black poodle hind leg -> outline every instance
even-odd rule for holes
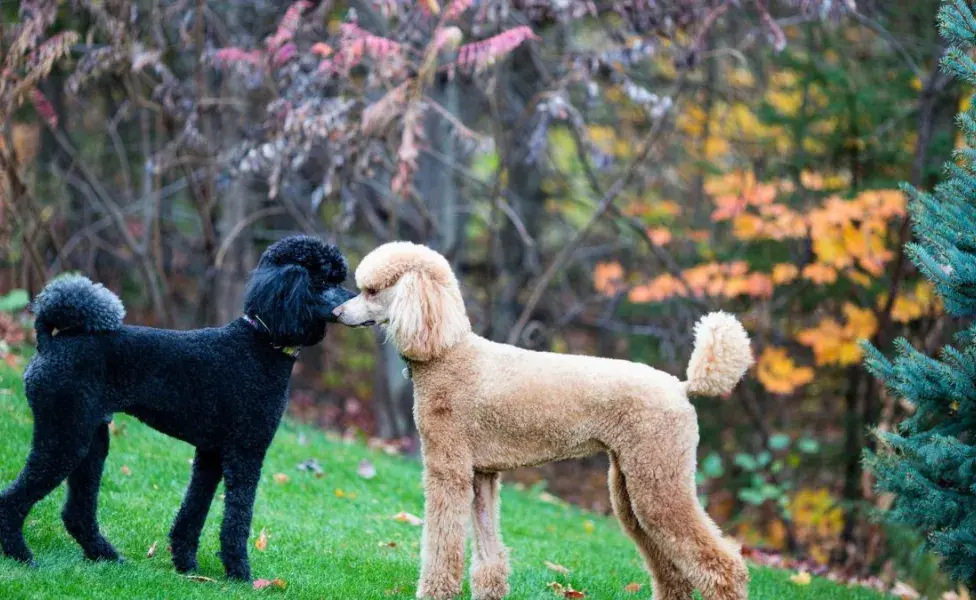
[[[67,398],[59,394],[49,398],[61,411],[35,410],[34,436],[31,449],[24,467],[14,482],[0,494],[0,547],[4,555],[26,563],[33,563],[33,557],[23,537],[23,526],[28,514],[35,504],[48,495],[85,461],[92,443],[93,434],[101,419],[94,420],[83,411],[71,410],[72,406],[79,409],[83,402],[78,398]]]
[[[197,571],[197,553],[200,536],[215,493],[221,479],[221,459],[218,452],[197,449],[193,465],[191,480],[182,504],[170,532],[173,564],[178,572],[183,573]]]
[[[109,541],[100,533],[97,521],[97,504],[102,474],[106,457],[109,449],[109,425],[103,422],[96,430],[87,455],[69,476],[67,497],[62,513],[62,518],[66,529],[82,548],[87,559],[92,560],[121,561],[121,557]]]
[[[220,557],[224,565],[228,578],[247,581],[251,580],[251,574],[247,551],[247,543],[250,532],[255,498],[260,476],[263,459],[263,452],[257,456],[252,452],[229,452],[224,458],[223,470],[226,492],[224,516],[220,534],[221,548]]]

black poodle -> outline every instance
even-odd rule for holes
[[[81,276],[65,276],[52,281],[34,301],[38,348],[24,375],[26,397],[34,415],[33,443],[25,466],[15,481],[0,494],[0,545],[5,555],[28,563],[33,559],[21,532],[29,510],[67,478],[68,492],[62,515],[66,528],[91,560],[120,560],[117,552],[99,531],[96,514],[100,480],[109,444],[109,423],[114,412],[126,412],[160,431],[197,447],[190,484],[170,533],[173,561],[178,572],[195,571],[198,540],[218,483],[224,478],[226,493],[220,555],[229,578],[250,580],[247,546],[256,492],[263,460],[287,404],[290,373],[300,347],[314,345],[323,339],[334,308],[356,294],[341,287],[348,265],[337,248],[310,237],[298,236],[283,239],[266,249],[247,286],[243,316],[221,328],[178,331],[123,325],[124,309],[117,295]]]

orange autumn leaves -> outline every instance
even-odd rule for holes
[[[818,298],[816,305],[805,305],[803,314],[786,315],[786,330],[778,332],[776,343],[757,347],[756,377],[771,394],[789,395],[813,381],[816,367],[846,367],[862,360],[860,340],[871,338],[878,330],[878,318],[888,301],[877,285],[895,255],[892,225],[906,215],[906,196],[898,190],[866,190],[847,200],[834,193],[851,185],[846,176],[804,172],[796,183],[786,180],[759,182],[751,171],[737,171],[710,179],[704,188],[715,206],[709,218],[716,224],[728,223],[730,237],[744,247],[741,256],[781,256],[780,261],[761,259],[717,261],[713,260],[641,281],[625,271],[619,262],[603,262],[594,269],[594,286],[599,293],[609,296],[625,294],[631,303],[654,303],[687,296],[759,301],[766,309],[778,310],[776,303],[768,303],[780,287],[802,282],[807,288],[790,287],[807,299]],[[891,321],[904,324],[940,310],[940,303],[930,284],[924,281],[903,286],[891,306]],[[653,227],[647,230],[652,242],[659,246],[676,245],[679,240],[692,240],[677,222],[671,228]],[[693,247],[698,256],[707,260],[715,256],[714,248],[724,244]],[[825,295],[814,288],[837,283],[847,286],[834,288]],[[797,208],[782,201],[788,194],[800,205],[805,201],[807,208]],[[787,262],[789,256],[807,256],[804,263]],[[693,248],[686,244],[673,251],[686,252]]]

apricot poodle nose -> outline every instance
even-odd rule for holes
[[[343,310],[343,306],[341,305],[339,306],[338,306],[332,310],[332,314],[336,317],[340,317],[344,311]]]

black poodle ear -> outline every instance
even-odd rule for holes
[[[292,263],[278,266],[261,266],[252,273],[245,292],[245,313],[263,324],[268,330],[274,344],[284,346],[310,345],[318,341],[313,339],[324,334],[324,330],[320,333],[313,330],[325,327],[318,316],[320,300],[314,292],[309,272],[303,267]]]

